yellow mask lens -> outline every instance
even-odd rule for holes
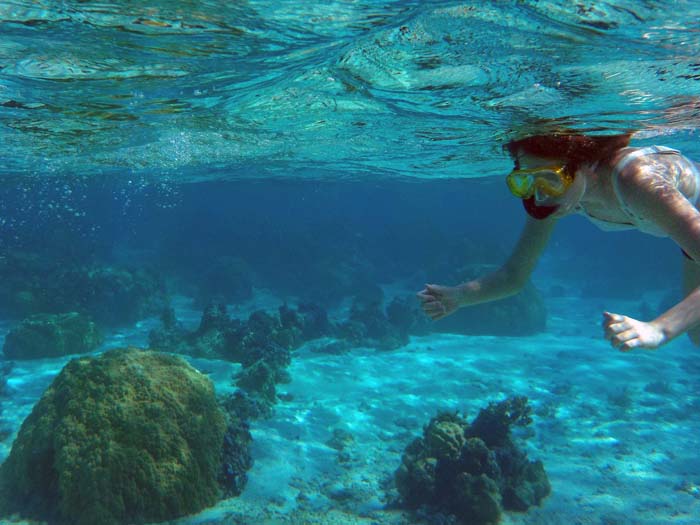
[[[565,167],[561,166],[550,166],[528,169],[521,169],[512,171],[506,178],[506,182],[511,193],[519,198],[530,198],[538,191],[550,197],[559,197],[566,191],[573,181],[572,177],[566,173]]]

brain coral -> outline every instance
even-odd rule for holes
[[[62,524],[82,525],[154,522],[166,520],[197,511],[214,503],[220,495],[218,479],[226,420],[217,405],[211,381],[178,357],[130,348],[110,351],[97,358],[81,358],[70,361],[49,387],[22,425],[9,457],[0,468],[0,509],[3,514],[18,512],[25,516]]]

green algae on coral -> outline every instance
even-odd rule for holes
[[[217,479],[220,469],[226,418],[218,406],[211,381],[178,357],[132,348],[111,350],[97,358],[81,358],[70,361],[46,391],[22,426],[8,458],[0,468],[0,509],[3,514],[13,513],[61,524],[81,525],[135,523],[161,521],[196,512],[215,503],[221,494]]]
[[[99,347],[103,340],[102,336],[95,323],[82,314],[74,312],[59,314],[37,314],[29,317],[7,334],[3,349],[4,356],[10,359],[30,359],[59,357],[72,354],[88,353]]]

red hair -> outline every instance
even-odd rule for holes
[[[538,135],[508,142],[504,147],[516,163],[516,168],[519,167],[518,154],[526,154],[546,159],[564,160],[568,173],[574,175],[580,164],[599,161],[610,156],[618,150],[629,145],[631,134],[623,134],[604,136],[590,136],[579,134],[551,134],[549,135]]]

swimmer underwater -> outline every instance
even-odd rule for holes
[[[697,207],[700,194],[700,172],[697,165],[676,150],[660,146],[637,148],[628,147],[632,135],[592,136],[573,134],[536,135],[509,142],[505,147],[515,164],[514,169],[505,179],[512,194],[521,199],[528,216],[524,229],[513,251],[501,268],[477,279],[454,286],[428,284],[417,294],[425,313],[434,320],[443,318],[461,307],[495,300],[515,294],[525,285],[549,240],[555,224],[564,216],[579,213],[605,230],[632,229],[673,239],[683,252],[683,269],[684,299],[651,321],[641,321],[619,313],[603,312],[604,337],[618,350],[627,351],[637,348],[654,349],[687,332],[694,345],[700,345],[700,265],[694,261],[700,261],[700,212]]]

